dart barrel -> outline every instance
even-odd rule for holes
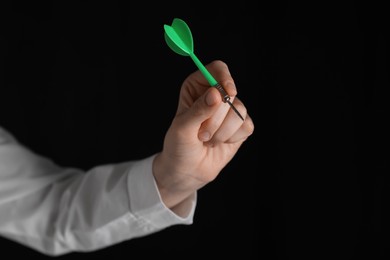
[[[222,86],[222,84],[221,86],[218,82],[215,86],[214,84],[215,89],[216,87],[217,89],[220,93],[222,97],[223,101],[223,102],[227,103],[226,102],[230,101],[230,97]]]

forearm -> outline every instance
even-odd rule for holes
[[[89,251],[105,247],[124,240],[149,234],[175,224],[188,224],[192,222],[196,200],[195,196],[186,201],[179,212],[184,214],[177,215],[163,203],[152,174],[152,166],[153,156],[141,160],[109,165],[102,165],[86,171],[70,168],[63,168],[13,142],[0,142],[0,234],[0,235],[50,255],[58,255],[73,251]],[[0,141],[2,137],[0,131]]]

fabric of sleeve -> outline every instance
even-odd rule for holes
[[[185,216],[178,216],[163,204],[152,173],[152,163],[155,155],[143,159],[107,165],[101,165],[85,171],[75,168],[65,168],[57,165],[46,157],[39,156],[17,142],[8,132],[0,127],[0,235],[48,255],[56,256],[76,251],[85,252],[100,249],[132,238],[144,236],[156,232],[173,225],[181,224],[192,225],[196,202],[196,193],[180,205],[188,212]]]

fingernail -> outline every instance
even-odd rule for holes
[[[199,139],[204,142],[208,141],[210,138],[210,133],[206,131],[202,132],[200,132],[199,135]]]
[[[207,105],[209,106],[213,106],[216,102],[216,100],[214,96],[211,92],[212,91],[209,91],[206,96],[205,99]]]

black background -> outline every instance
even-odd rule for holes
[[[169,24],[175,16],[181,18],[189,24],[194,37],[195,53],[204,64],[218,58],[227,63],[236,82],[239,93],[255,123],[255,132],[216,180],[201,190],[193,226],[173,226],[159,233],[125,242],[90,253],[72,253],[59,258],[82,259],[130,257],[134,254],[149,257],[215,257],[238,256],[242,259],[385,259],[389,257],[389,199],[387,101],[389,96],[388,18],[385,6],[349,1],[336,4],[320,3],[275,3],[261,2],[255,5],[241,0],[230,4],[218,1],[155,4],[148,2],[131,4],[126,1],[82,2],[75,3],[52,1],[24,4],[10,3],[1,8],[3,23],[1,34],[1,83],[0,124],[37,152],[52,158],[61,165],[87,169],[96,165],[142,158],[160,150],[164,134],[175,112],[180,84],[195,67],[190,58],[177,55],[168,48],[163,39],[163,24]],[[16,256],[33,256],[44,259],[43,255],[1,238],[1,249]]]

